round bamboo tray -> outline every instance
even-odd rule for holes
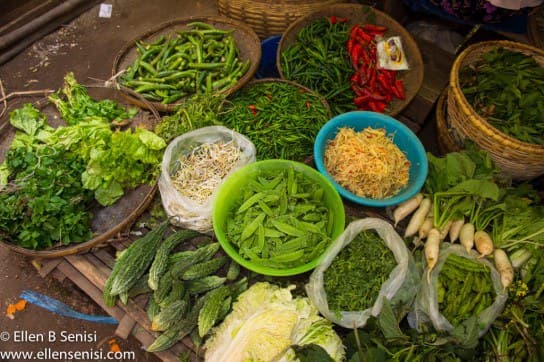
[[[529,16],[528,27],[528,34],[531,41],[533,45],[539,48],[544,49],[544,5],[532,10]]]
[[[346,17],[349,25],[354,25],[358,23],[372,23],[377,25],[386,26],[388,29],[383,37],[400,36],[402,40],[402,46],[406,56],[410,69],[408,70],[398,71],[399,76],[403,81],[405,89],[405,100],[395,99],[388,108],[385,113],[391,116],[399,114],[414,98],[417,94],[423,82],[424,74],[424,65],[420,51],[415,41],[407,30],[395,20],[388,15],[380,11],[365,5],[355,4],[333,4],[333,5],[322,7],[291,24],[285,31],[279,43],[276,61],[277,67],[281,78],[285,78],[281,65],[281,53],[295,42],[297,35],[305,26],[325,17],[336,16],[341,18]]]
[[[449,88],[447,100],[447,111],[448,119],[452,126],[463,139],[467,138],[473,141],[480,147],[489,152],[491,157],[504,174],[516,180],[528,180],[544,174],[544,146],[523,142],[505,134],[489,124],[485,119],[476,113],[463,94],[460,85],[459,74],[461,69],[479,60],[482,54],[498,47],[502,47],[512,51],[517,51],[534,58],[544,68],[544,50],[539,49],[525,44],[509,41],[487,41],[474,44],[466,48],[456,59],[451,70]]]
[[[150,104],[158,111],[163,112],[171,112],[184,102],[184,99],[172,104],[163,104],[159,102],[143,101],[142,96],[127,88],[122,86],[117,79],[119,72],[125,69],[133,63],[137,57],[137,53],[135,43],[138,41],[151,42],[163,35],[175,34],[176,30],[184,30],[189,29],[188,24],[192,22],[203,22],[211,25],[218,29],[225,30],[233,30],[232,34],[235,44],[239,51],[239,56],[242,61],[250,60],[250,66],[245,75],[240,78],[236,84],[224,91],[224,95],[228,95],[239,89],[252,79],[259,65],[261,57],[261,47],[260,40],[255,32],[248,26],[238,21],[224,17],[216,16],[200,17],[196,16],[187,18],[173,20],[162,24],[154,28],[149,30],[126,43],[117,55],[114,61],[112,73],[115,81],[115,85],[122,93],[127,101],[140,107],[148,109]]]
[[[42,250],[34,250],[21,247],[0,237],[0,245],[5,247],[19,254],[34,258],[54,258],[86,252],[92,249],[100,248],[105,246],[120,234],[126,232],[140,215],[145,211],[152,201],[158,189],[157,182],[151,185],[143,184],[131,190],[125,190],[125,194],[114,204],[105,208],[95,203],[90,210],[94,216],[91,222],[92,237],[90,240],[80,243],[74,243],[66,246],[62,245],[56,245],[50,248]],[[8,150],[15,135],[16,130],[9,122],[9,116],[4,116],[0,121],[0,163],[4,161]],[[47,123],[54,127],[64,125],[56,108],[45,100],[35,103],[36,107],[47,116]],[[158,114],[154,109],[151,113],[141,110],[132,121],[132,126],[141,125],[142,127],[153,128],[160,119]],[[101,99],[94,94],[106,95],[107,99],[114,99],[120,103],[122,98],[116,90],[103,88],[97,89],[89,88],[89,92],[94,99]]]
[[[222,15],[245,23],[251,27],[258,35],[262,40],[270,36],[282,34],[288,26],[299,18],[313,11],[318,7],[340,2],[342,0],[278,0],[274,1],[262,0],[217,0],[218,11]]]
[[[447,87],[441,94],[437,102],[435,115],[438,140],[438,148],[440,153],[444,155],[451,152],[456,152],[462,150],[461,142],[454,130],[449,123],[447,117],[447,102],[446,102],[448,91],[447,93]]]

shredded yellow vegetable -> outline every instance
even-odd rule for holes
[[[324,163],[327,170],[337,183],[351,192],[359,196],[375,199],[381,199],[393,196],[408,184],[410,163],[406,156],[394,143],[391,137],[387,136],[385,129],[375,129],[368,127],[360,132],[348,127],[340,128],[335,138],[328,143],[324,157]]]
[[[241,149],[231,141],[230,142],[204,143],[193,149],[191,153],[186,155],[182,155],[179,159],[180,168],[172,177],[173,185],[180,194],[197,202],[203,204],[209,200],[216,188],[223,180],[228,173],[238,164],[241,156]]]

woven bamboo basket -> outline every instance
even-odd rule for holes
[[[285,29],[294,21],[321,6],[328,5],[340,2],[342,0],[278,0],[274,1],[262,0],[217,0],[218,11],[222,15],[245,23],[251,27],[258,35],[262,39],[269,37],[269,36],[282,34]]]
[[[303,28],[319,19],[330,16],[344,17],[348,18],[348,24],[352,26],[358,23],[362,23],[371,22],[377,25],[386,26],[388,29],[384,35],[385,37],[396,36],[400,36],[402,40],[402,46],[406,56],[409,66],[409,70],[399,71],[399,77],[403,81],[405,89],[405,99],[395,99],[388,108],[385,113],[393,117],[397,115],[414,99],[423,83],[424,75],[424,65],[419,48],[415,40],[405,28],[394,19],[385,13],[366,5],[345,3],[347,4],[335,4],[322,7],[301,18],[289,26],[285,31],[280,41],[276,58],[277,67],[281,78],[286,78],[281,65],[281,53],[294,43],[298,34]]]
[[[447,100],[448,89],[446,88],[441,94],[438,100],[435,113],[437,133],[438,147],[441,154],[446,154],[452,152],[460,151],[462,148],[462,144],[458,136],[455,131],[451,126],[447,118],[447,105],[446,98]]]
[[[531,11],[528,22],[528,34],[531,41],[533,45],[539,48],[544,49],[544,5],[543,5]]]
[[[447,118],[462,139],[468,138],[474,142],[483,149],[488,151],[491,157],[504,174],[515,180],[528,180],[544,174],[544,146],[523,142],[505,134],[489,124],[485,119],[476,113],[463,94],[460,85],[459,74],[461,69],[479,60],[482,54],[499,47],[525,54],[534,58],[538,64],[544,67],[544,50],[539,49],[525,44],[509,41],[487,41],[474,44],[466,48],[456,59],[451,70],[447,102]]]

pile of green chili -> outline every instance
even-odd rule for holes
[[[544,112],[544,68],[540,65],[530,56],[503,48],[497,48],[482,55],[479,61],[462,69],[460,73],[460,86],[467,100],[478,114],[484,118],[494,127],[508,135],[522,141],[534,144],[544,145],[544,120],[542,116]]]
[[[219,116],[219,122],[225,126],[247,136],[255,145],[258,159],[264,159],[277,158],[301,161],[312,154],[314,140],[321,127],[329,118],[328,109],[319,96],[290,83],[275,81],[259,81],[246,86],[229,98],[222,112]]]
[[[231,30],[221,30],[202,22],[193,22],[188,24],[190,29],[176,31],[166,36],[162,35],[152,43],[136,42],[137,56],[135,60],[120,77],[120,84],[133,90],[149,100],[169,104],[192,94],[221,92],[231,87],[249,70],[250,60],[244,62],[240,59],[239,50],[236,46]]]
[[[324,274],[324,286],[327,297],[328,306],[331,311],[362,311],[372,307],[375,302],[383,283],[388,279],[391,272],[397,264],[392,252],[374,230],[367,230],[362,232],[340,251]]]
[[[355,109],[353,102],[353,93],[351,89],[350,77],[353,71],[349,55],[346,46],[349,36],[349,25],[345,22],[333,22],[328,18],[324,17],[304,27],[298,34],[294,42],[281,53],[280,65],[285,78],[306,86],[324,96],[328,102],[334,115]]]

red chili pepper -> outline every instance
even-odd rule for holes
[[[359,44],[355,44],[353,47],[351,54],[353,68],[357,69],[359,65],[359,61],[361,54],[361,45]]]
[[[386,92],[391,93],[392,91],[392,85],[387,78],[387,77],[385,74],[381,73],[377,76],[377,79],[378,81]]]
[[[363,27],[364,30],[368,32],[379,34],[381,34],[385,33],[386,30],[387,32],[387,27],[370,24],[365,24]]]
[[[397,79],[395,82],[395,88],[398,92],[399,93],[399,97],[397,98],[404,99],[405,99],[405,90],[404,88],[402,79]]]
[[[329,19],[330,23],[332,24],[336,24],[338,21],[337,17],[333,15],[334,16],[330,16]]]
[[[384,112],[386,107],[386,103],[384,102],[375,102],[376,106],[377,112],[382,113]]]
[[[372,36],[361,29],[359,28],[356,33],[356,39],[362,39],[358,41],[365,42],[370,42],[373,40],[373,36]]]
[[[359,24],[355,24],[350,30],[350,38],[355,39],[358,29],[360,29],[360,25]]]
[[[347,42],[347,46],[346,46],[348,53],[352,54],[352,50],[354,45],[354,41],[351,37]]]
[[[254,116],[256,116],[257,112],[256,111],[256,106],[252,104],[248,106],[249,109]]]
[[[366,104],[370,98],[368,95],[362,95],[364,96],[359,96],[355,98],[354,99],[354,104],[358,107],[360,107]]]

